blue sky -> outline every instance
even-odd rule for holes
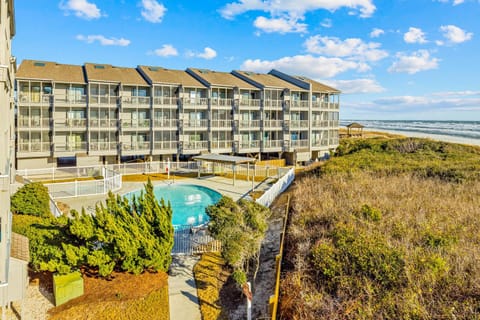
[[[292,74],[304,75],[336,87],[343,91],[341,98],[341,119],[444,120],[480,120],[480,64],[478,60],[480,49],[480,0],[401,0],[395,1],[363,0],[233,0],[229,1],[107,0],[17,0],[15,4],[17,32],[13,42],[13,52],[19,63],[24,59],[55,61],[60,63],[79,64],[86,62],[107,63],[119,66],[134,67],[141,64],[182,70],[188,67],[207,68],[221,71],[242,70],[267,72],[273,68]]]

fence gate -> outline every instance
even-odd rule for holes
[[[207,252],[220,251],[221,247],[220,242],[216,240],[207,233],[206,227],[178,226],[177,225],[174,235],[174,245],[172,250],[172,254],[183,254],[190,255],[202,253]]]

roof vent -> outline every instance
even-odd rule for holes
[[[159,70],[159,68],[155,67],[150,67],[148,68],[150,71],[154,71],[155,72]]]
[[[106,68],[102,65],[95,65],[94,68],[97,69],[104,69]]]
[[[41,62],[36,62],[35,61],[34,66],[40,67],[44,67],[45,65],[45,63]]]

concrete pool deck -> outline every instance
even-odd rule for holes
[[[194,178],[184,178],[172,180],[156,180],[152,181],[152,185],[165,185],[170,183],[179,184],[189,184],[207,187],[216,191],[223,195],[231,197],[235,201],[248,195],[252,188],[252,181],[236,180],[233,186],[232,179],[216,176],[206,176],[208,177]],[[70,206],[70,209],[74,209],[81,213],[82,207],[88,212],[93,212],[96,204],[105,203],[106,195],[95,195],[93,196],[84,196],[58,199],[58,201],[62,202]],[[132,191],[143,189],[145,182],[123,182],[121,189],[115,192],[115,194],[123,195]],[[265,191],[271,186],[264,182],[254,182],[255,190],[258,191]]]

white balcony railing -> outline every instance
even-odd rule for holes
[[[33,94],[28,93],[19,93],[18,100],[20,104],[26,103],[37,104],[42,104],[49,105],[51,101],[52,95],[48,94],[38,94],[31,93]]]
[[[37,142],[31,141],[33,142],[19,142],[18,145],[18,152],[50,152],[51,148],[51,146],[50,142]]]
[[[264,107],[269,108],[274,108],[279,109],[277,108],[282,108],[282,100],[264,100]]]
[[[301,128],[308,129],[309,121],[307,120],[291,120],[290,123],[290,127],[293,128]]]
[[[239,104],[240,106],[249,107],[260,107],[260,99],[246,99],[242,98],[241,100],[240,98]]]
[[[231,140],[228,140],[224,141],[212,141],[211,144],[211,149],[231,149],[232,147],[232,142]]]
[[[232,124],[231,120],[212,120],[211,123],[212,128],[231,128]]]
[[[191,119],[184,121],[184,127],[187,128],[207,128],[208,124],[208,120],[206,119]]]
[[[155,141],[153,145],[154,150],[176,150],[178,145],[177,141]]]
[[[115,119],[106,119],[90,118],[89,123],[90,128],[103,129],[117,129],[117,120]]]
[[[184,142],[183,147],[186,150],[204,150],[208,149],[208,141],[190,141],[188,142]]]
[[[59,104],[78,105],[86,105],[87,99],[86,100],[86,95],[74,95],[70,96],[58,95],[54,95],[54,98],[55,104]]]
[[[211,106],[214,107],[231,107],[232,105],[232,99],[228,98],[211,98]]]
[[[172,105],[176,106],[177,104],[178,98],[176,97],[154,97],[153,99],[153,103],[154,107],[160,105]]]
[[[121,125],[123,129],[127,129],[132,128],[130,129],[143,128],[150,128],[150,119],[145,119],[141,120],[137,119],[137,120],[136,120],[125,119],[121,120]]]
[[[281,148],[283,145],[283,140],[264,140],[263,143],[263,147],[266,148]]]
[[[208,105],[208,99],[206,98],[185,98],[183,102],[184,106],[200,106],[207,107]]]
[[[260,126],[260,120],[240,120],[239,122],[240,128],[259,128]]]
[[[77,143],[67,144],[61,144],[55,143],[54,146],[54,151],[57,152],[71,152],[82,151],[86,151],[87,142],[77,142]]]
[[[292,140],[291,142],[291,146],[294,147],[308,147],[309,145],[309,140]]]
[[[255,148],[259,148],[260,146],[260,140],[249,140],[247,141],[241,141],[240,144],[240,148],[246,149]]]
[[[5,192],[10,190],[10,179],[9,175],[0,175],[0,191]],[[7,196],[9,196],[8,193]]]
[[[106,105],[109,107],[116,107],[117,105],[118,97],[114,96],[113,97],[106,95],[90,95],[89,98],[89,103],[92,104]]]
[[[54,127],[57,129],[69,129],[74,128],[85,129],[86,131],[86,126],[87,120],[84,118],[80,119],[54,119]]]
[[[309,107],[309,101],[303,100],[292,100],[291,103],[291,107],[294,108],[300,108],[305,109]]]
[[[313,120],[312,123],[312,127],[317,128],[323,128],[328,126],[328,120]]]
[[[150,97],[127,96],[126,96],[122,96],[124,97],[121,97],[121,102],[123,107],[149,107],[150,105]]]
[[[19,117],[18,122],[18,127],[21,128],[28,128],[35,129],[44,128],[48,129],[50,125],[50,119],[48,118],[35,118],[23,117]]]
[[[89,143],[89,147],[90,151],[117,151],[117,142],[113,142],[97,141],[92,141]]]
[[[154,119],[153,122],[153,126],[156,128],[169,128],[176,127],[177,125],[177,120],[175,119]]]
[[[283,124],[283,121],[281,120],[264,120],[264,127],[267,128],[281,128]]]
[[[146,151],[150,150],[150,142],[139,142],[135,143],[122,143],[122,151]]]

